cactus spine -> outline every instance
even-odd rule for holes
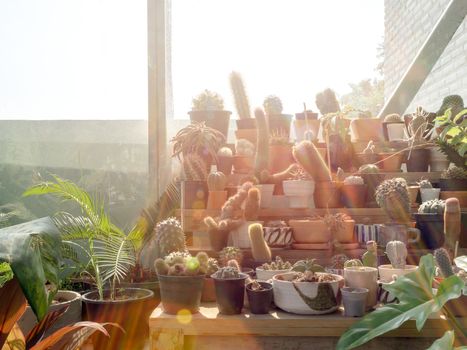
[[[269,165],[269,131],[265,115],[261,108],[256,108],[254,112],[256,120],[257,128],[257,139],[255,161],[255,173],[258,178],[262,177],[261,176],[261,172],[267,170]]]
[[[390,261],[393,268],[398,269],[404,269],[406,264],[407,253],[407,249],[404,243],[400,241],[391,241],[387,243],[386,248],[386,254],[388,257]]]
[[[231,88],[234,98],[235,104],[239,118],[242,119],[246,119],[251,118],[250,106],[249,103],[242,77],[239,72],[232,72],[230,75],[230,84]]]
[[[179,221],[175,218],[172,217],[160,222],[156,225],[155,232],[155,258],[163,258],[173,252],[186,252],[185,235]]]
[[[455,274],[453,272],[451,260],[449,254],[447,250],[443,248],[440,248],[435,250],[434,255],[439,268],[441,271],[442,275],[446,278]]]
[[[252,255],[255,261],[267,262],[271,262],[271,251],[264,238],[263,228],[261,224],[256,223],[250,225],[248,229],[249,238],[251,243]]]
[[[238,270],[234,267],[226,266],[228,267],[223,267],[213,274],[212,277],[218,279],[237,279],[241,277]]]
[[[329,169],[316,148],[314,144],[309,141],[301,141],[298,145],[294,146],[292,151],[294,159],[299,163],[304,170],[317,182],[331,182],[331,177],[329,171]]]
[[[391,179],[385,180],[376,188],[375,196],[377,204],[383,209],[390,219],[396,222],[405,223],[409,221],[410,217],[410,199],[406,180],[402,178],[395,178]]]

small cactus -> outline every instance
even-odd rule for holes
[[[225,188],[227,184],[227,178],[225,174],[219,171],[215,171],[217,172],[211,172],[207,177],[207,183],[209,191],[223,191]]]
[[[233,259],[237,261],[240,266],[243,260],[243,254],[241,250],[239,248],[235,247],[230,247],[230,246],[222,249],[219,254],[219,260],[222,266],[227,266],[228,261],[232,260]]]
[[[216,111],[224,109],[224,104],[222,97],[216,93],[206,89],[192,100],[192,111]]]
[[[219,270],[219,268],[217,260],[213,258],[209,258],[207,264],[206,274],[207,276],[211,276],[211,275]]]
[[[447,250],[443,248],[439,248],[434,251],[434,255],[438,266],[441,271],[442,275],[446,278],[451,276],[455,274],[453,272],[451,260],[449,254]]]
[[[376,202],[385,212],[391,220],[398,222],[404,223],[409,220],[410,212],[410,197],[406,180],[402,178],[385,179],[377,188],[375,194]]]
[[[384,121],[386,123],[399,123],[403,122],[402,117],[398,114],[394,113],[385,116]]]
[[[362,259],[363,265],[369,267],[377,267],[377,245],[375,241],[371,240],[366,243],[367,251],[363,254]]]
[[[363,267],[363,264],[361,260],[359,259],[351,259],[344,262],[344,268],[355,267]]]
[[[254,187],[248,190],[247,199],[246,197],[245,203],[244,216],[247,221],[253,221],[258,219],[260,207],[260,192],[258,188]]]
[[[157,259],[156,259],[154,264],[155,266],[156,273],[159,275],[167,275],[169,270],[169,266],[164,260],[164,259],[159,258]]]
[[[433,188],[433,187],[430,181],[426,179],[422,179],[422,180],[418,182],[418,184],[421,190],[422,189],[426,189]]]
[[[237,260],[233,259],[232,259],[227,262],[226,267],[230,267],[234,268],[239,271],[241,270],[240,266]]]
[[[185,235],[180,223],[176,218],[172,217],[160,222],[156,225],[155,232],[155,238],[154,242],[155,248],[155,258],[163,258],[173,252],[186,252]]]
[[[344,185],[363,185],[364,183],[364,181],[362,177],[360,176],[349,176],[344,179]]]
[[[406,264],[407,250],[406,246],[403,242],[399,241],[389,241],[386,246],[386,254],[390,261],[393,268],[398,269],[404,269]]]
[[[274,95],[269,95],[264,99],[263,103],[263,107],[265,112],[267,116],[278,115],[282,114],[283,109],[282,102],[279,97],[278,97]]]
[[[155,260],[154,266],[158,275],[181,276],[191,276],[204,275],[207,273],[208,267],[207,269],[209,258],[205,252],[199,252],[196,257],[192,257],[188,252],[173,252],[165,257],[164,259],[159,258]]]
[[[240,278],[239,270],[234,267],[226,266],[228,267],[223,267],[221,268],[212,275],[213,278],[222,279],[236,279]]]
[[[422,203],[418,209],[418,213],[423,214],[428,214],[426,213],[435,214],[443,214],[445,209],[445,201],[443,200],[438,199],[434,199]]]
[[[219,157],[232,157],[233,155],[233,154],[232,150],[228,147],[222,147],[218,150],[217,155]]]
[[[443,172],[442,177],[442,178],[447,179],[452,179],[463,180],[467,179],[467,171],[463,169],[460,167],[453,165],[451,165],[448,169]]]
[[[261,268],[264,270],[290,270],[292,267],[291,263],[287,261],[285,263],[280,256],[276,256],[274,261],[270,263],[266,263],[262,264]]]
[[[255,261],[259,261],[263,262],[264,261],[268,262],[271,261],[271,251],[267,243],[264,238],[263,228],[261,224],[257,223],[250,225],[248,229],[249,238],[251,243],[252,255]]]
[[[418,142],[423,141],[423,137],[428,125],[427,118],[428,112],[424,111],[422,107],[418,106],[414,114],[412,119],[409,124],[408,129],[410,136],[414,142]]]
[[[184,276],[185,274],[185,266],[182,264],[176,264],[174,265],[169,267],[168,271],[168,275],[171,276]]]

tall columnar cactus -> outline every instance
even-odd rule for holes
[[[283,108],[282,102],[279,97],[278,97],[274,95],[269,95],[264,99],[263,103],[263,107],[265,112],[267,116],[278,115],[282,114]]]
[[[207,174],[208,173],[207,168],[206,162],[204,161],[202,157],[195,153],[187,154],[183,159],[183,168],[186,180],[193,181],[202,181],[206,180]]]
[[[155,258],[163,258],[173,252],[186,252],[185,235],[180,223],[176,218],[172,217],[160,222],[156,225],[155,232]]]
[[[262,172],[267,170],[269,165],[269,131],[265,115],[261,108],[256,108],[254,112],[256,120],[257,128],[257,139],[255,161],[255,174],[259,179]]]
[[[260,206],[260,192],[258,188],[254,187],[248,190],[247,199],[246,197],[245,203],[244,216],[247,221],[253,221],[258,219]]]
[[[249,238],[251,243],[252,255],[255,261],[266,262],[271,262],[271,251],[269,247],[264,238],[263,228],[261,224],[256,223],[250,225],[248,229]]]
[[[249,102],[242,77],[239,72],[232,72],[229,77],[231,89],[234,97],[235,104],[239,118],[242,119],[246,119],[251,118],[251,114]]]
[[[459,200],[456,198],[447,198],[445,203],[444,222],[445,244],[447,248],[454,250],[456,243],[460,240],[461,226],[461,212]]]
[[[445,206],[445,201],[443,200],[438,199],[434,199],[422,203],[419,208],[417,213],[424,214],[444,214]]]
[[[210,173],[207,177],[207,182],[209,191],[222,191],[225,189],[227,182],[227,177],[221,172],[217,171]]]
[[[383,209],[390,219],[396,222],[405,223],[409,221],[410,213],[410,199],[406,180],[402,178],[385,179],[377,188],[375,194],[377,204]]]
[[[317,182],[331,182],[331,177],[329,171],[329,169],[314,144],[309,141],[301,141],[298,145],[294,146],[292,151],[294,159],[299,163],[302,168]]]
[[[451,276],[455,274],[453,272],[451,260],[449,254],[447,250],[443,248],[439,248],[434,251],[434,255],[438,266],[441,271],[442,275],[446,278]]]
[[[386,254],[390,261],[393,268],[398,269],[404,269],[406,265],[407,251],[406,245],[400,241],[389,241],[386,246]]]
[[[315,102],[322,115],[325,115],[330,113],[334,113],[340,111],[340,107],[334,91],[328,88],[321,92],[316,95],[316,100]]]

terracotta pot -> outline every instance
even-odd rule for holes
[[[215,302],[216,300],[215,284],[213,279],[210,277],[205,277],[202,291],[201,300],[203,302]]]
[[[403,161],[404,155],[403,153],[399,153],[395,155],[392,154],[394,153],[379,153],[378,155],[380,163],[377,165],[385,172],[400,172],[402,163]]]
[[[234,172],[238,174],[248,174],[252,172],[254,167],[254,157],[244,156],[240,156],[236,155],[234,156],[233,157],[233,164]]]
[[[257,139],[257,130],[255,129],[238,129],[235,131],[235,135],[237,140],[241,139],[245,139],[256,145]]]
[[[430,159],[430,149],[418,148],[420,149],[412,149],[412,152],[410,154],[410,158],[408,158],[409,152],[407,153],[406,164],[408,172],[427,172],[429,167]]]
[[[294,159],[292,153],[292,144],[271,144],[269,147],[269,170],[271,174],[273,174],[284,171],[286,169],[292,164],[294,163]]]
[[[339,226],[334,237],[338,242],[343,243],[352,243],[356,241],[355,236],[355,221],[353,220],[346,220],[339,224]]]
[[[217,159],[217,170],[223,173],[224,173],[224,175],[228,176],[232,173],[233,158],[232,156],[226,157],[228,156],[218,156]]]
[[[237,129],[256,129],[256,119],[254,118],[246,118],[244,119],[237,119],[236,121]]]
[[[368,186],[367,196],[366,203],[367,206],[373,207],[377,206],[376,204],[375,193],[376,189],[381,182],[385,179],[385,175],[384,174],[374,173],[371,173],[367,174],[359,174],[363,179],[365,184]]]
[[[463,191],[442,191],[440,194],[440,199],[441,199],[445,200],[449,198],[453,198],[453,197],[458,199],[461,208],[466,208],[467,206],[467,190]]]
[[[209,191],[207,206],[207,209],[221,209],[227,199],[227,191]]]
[[[313,136],[317,140],[319,135],[320,125],[320,121],[318,120],[311,120],[309,119],[307,123],[304,119],[294,119],[293,123],[296,139],[297,142],[305,139],[305,135],[307,131],[311,131]]]
[[[379,159],[378,154],[374,153],[364,154],[366,153],[357,153],[356,155],[358,162],[359,166],[367,164],[372,164],[376,163]]]
[[[286,136],[288,139],[290,136],[290,126],[292,118],[292,115],[282,114],[278,115],[273,115],[267,116],[270,134],[278,134]]]
[[[417,200],[420,186],[408,186],[410,200],[411,206],[416,206],[417,204]]]
[[[207,183],[204,181],[181,181],[181,209],[205,209],[207,204],[208,192]]]
[[[368,289],[367,304],[366,302],[367,309],[373,308],[377,303],[377,292],[378,286],[377,282],[378,276],[378,270],[372,267],[368,267],[352,267],[344,268],[344,274],[345,284],[347,287],[358,288],[364,288]]]
[[[369,140],[378,141],[383,141],[384,137],[383,138],[382,122],[380,118],[363,118],[361,119],[353,119],[350,123],[350,129],[353,141],[371,141]]]
[[[192,123],[205,122],[205,125],[221,132],[227,139],[229,126],[231,111],[223,111],[219,110],[217,111],[192,111],[188,112],[190,119]]]
[[[289,220],[289,226],[292,227],[294,240],[299,243],[327,243],[331,238],[331,234],[329,228],[324,221],[325,220]]]
[[[314,194],[314,200],[316,208],[337,208],[341,207],[340,196],[340,189],[336,182],[320,182],[316,184]]]
[[[367,194],[367,185],[363,184],[364,185],[343,185],[341,188],[342,198],[342,202],[345,207],[350,208],[364,208],[365,206]]]

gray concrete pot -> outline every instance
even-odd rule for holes
[[[360,317],[364,315],[366,310],[366,301],[369,291],[367,288],[357,288],[345,287],[341,288],[342,298],[343,298],[344,312],[345,316],[356,317]]]

